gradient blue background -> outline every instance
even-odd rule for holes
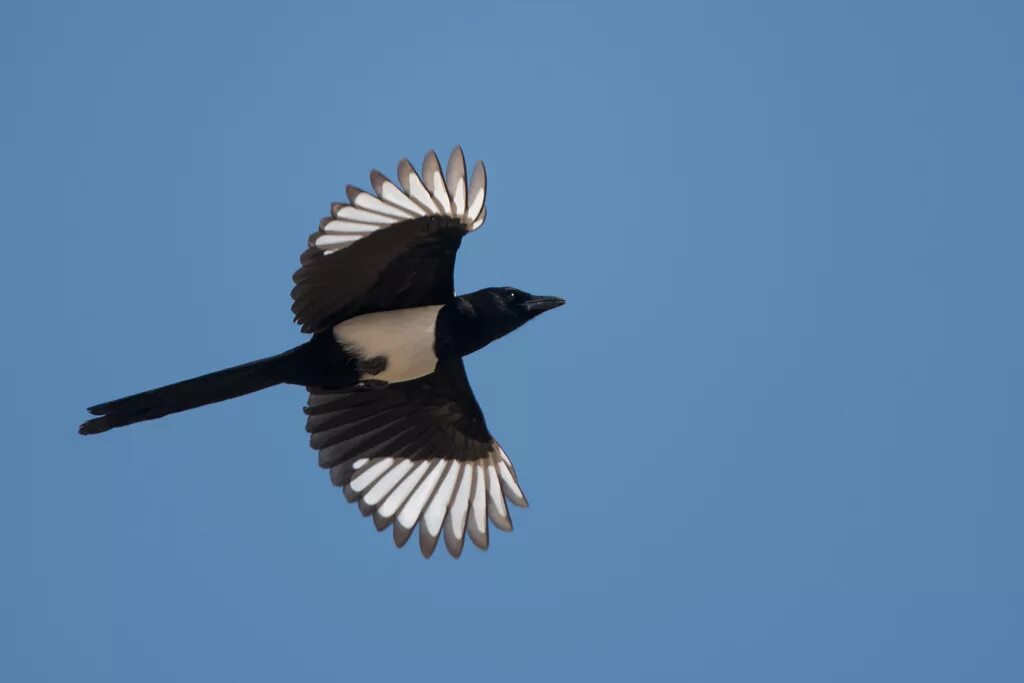
[[[1019,2],[566,4],[517,6],[470,3],[164,4],[6,3],[0,16],[3,230],[3,556],[0,678],[9,681],[555,680],[791,681],[1024,681],[1023,323],[1024,53]],[[302,340],[289,315],[290,277],[308,235],[347,182],[365,185],[368,170],[459,144],[490,167],[489,223],[463,245],[456,280],[462,291],[502,283],[566,297],[571,304],[469,359],[470,375],[491,426],[515,462],[532,505],[486,552],[422,560],[414,546],[399,551],[334,490],[305,442],[302,390],[291,386],[86,440],[74,432],[90,404],[282,350]]]

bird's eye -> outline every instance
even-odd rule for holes
[[[508,287],[505,291],[506,296],[513,301],[517,300],[518,292],[514,289]]]

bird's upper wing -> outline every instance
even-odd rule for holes
[[[320,466],[330,469],[332,483],[343,487],[349,501],[358,501],[363,515],[372,515],[379,531],[393,523],[394,540],[399,547],[407,541],[418,522],[420,550],[429,558],[443,529],[446,547],[453,556],[459,557],[467,529],[472,541],[483,550],[488,546],[488,517],[498,528],[509,531],[512,527],[505,499],[524,508],[527,504],[511,462],[487,429],[484,417],[473,395],[461,359],[442,361],[434,373],[412,381],[372,388],[361,386],[335,392],[310,388],[307,425],[313,448],[318,449]]]
[[[353,316],[383,310],[447,303],[454,295],[453,271],[456,252],[464,235],[479,228],[485,220],[486,170],[478,161],[467,186],[465,163],[460,146],[453,149],[444,175],[434,151],[426,153],[421,177],[405,158],[398,165],[399,188],[376,170],[370,176],[376,195],[351,186],[347,188],[349,203],[334,203],[330,216],[323,219],[317,232],[310,236],[308,249],[302,254],[302,265],[294,276],[292,311],[305,332],[314,332]]]

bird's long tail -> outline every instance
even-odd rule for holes
[[[278,355],[244,364],[90,407],[89,412],[100,417],[86,421],[79,428],[79,433],[84,435],[101,433],[114,428],[160,417],[255,392],[291,380],[296,363],[296,353],[302,346]]]

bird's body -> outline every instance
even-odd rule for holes
[[[454,295],[453,274],[455,255],[464,235],[479,228],[484,219],[485,174],[479,162],[467,187],[461,149],[455,148],[444,176],[432,151],[424,161],[422,179],[405,159],[398,166],[402,190],[375,171],[370,177],[377,196],[349,187],[350,204],[336,204],[311,239],[295,278],[293,313],[311,340],[281,354],[91,407],[94,418],[80,426],[81,434],[94,434],[246,394],[279,384],[297,384],[309,389],[307,431],[332,479],[381,529],[393,524],[396,543],[402,546],[418,523],[422,553],[430,556],[442,532],[449,551],[458,557],[466,532],[481,549],[488,546],[487,519],[502,529],[512,529],[505,501],[526,505],[510,460],[490,434],[466,377],[462,359],[538,315],[565,302],[554,297],[537,297],[511,287],[489,288],[461,296]]]
[[[392,383],[412,380],[434,372],[437,364],[436,340],[438,335],[438,315],[443,306],[434,305],[364,314],[344,321],[333,326],[332,331],[333,337],[345,351],[356,359],[360,372],[360,379],[383,381]]]

